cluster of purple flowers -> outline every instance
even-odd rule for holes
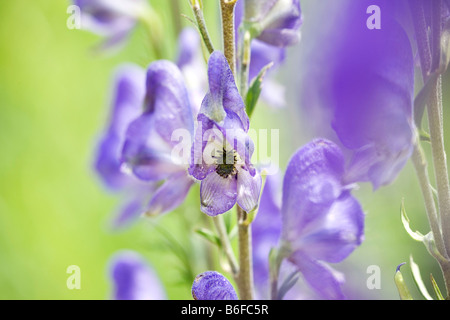
[[[209,216],[224,214],[237,205],[248,213],[258,210],[253,226],[253,253],[255,279],[258,297],[265,298],[271,266],[268,261],[269,252],[276,248],[280,259],[300,274],[321,299],[343,299],[343,276],[329,264],[341,262],[360,245],[364,237],[364,210],[351,192],[355,183],[369,181],[376,189],[394,180],[410,156],[415,142],[415,129],[413,120],[414,60],[410,40],[389,2],[377,1],[383,12],[382,29],[374,31],[366,27],[368,0],[356,3],[344,1],[336,20],[340,27],[339,31],[318,40],[317,47],[308,64],[312,68],[305,71],[307,79],[304,105],[308,108],[318,108],[329,114],[333,136],[313,140],[294,153],[287,166],[282,184],[273,176],[268,176],[263,190],[262,174],[251,161],[254,145],[249,135],[250,123],[245,104],[224,54],[216,50],[209,56],[206,73],[203,63],[199,37],[189,29],[184,31],[180,38],[179,58],[176,64],[165,59],[152,62],[146,71],[135,65],[124,65],[116,75],[111,117],[99,144],[96,161],[96,168],[106,185],[126,195],[126,202],[115,222],[116,226],[131,221],[142,214],[155,215],[169,212],[181,205],[193,186],[200,184],[200,210]],[[240,0],[236,9],[236,22],[252,32],[252,52],[249,78],[253,79],[268,62],[282,63],[286,54],[286,47],[298,43],[303,19],[299,0]],[[92,22],[88,25],[101,33],[104,27],[112,41],[121,41],[130,31],[137,20],[134,9],[141,1],[98,1],[75,1]],[[117,285],[115,298],[164,298],[164,293],[150,294],[156,280],[135,255],[127,254],[113,264],[113,277]],[[194,281],[192,292],[195,299],[237,299],[237,295],[230,283],[220,273],[210,271],[199,275]],[[284,105],[283,96],[278,94],[276,84],[266,87],[267,99],[277,105]],[[328,61],[319,69],[315,68],[321,61]]]

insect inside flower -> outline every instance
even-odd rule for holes
[[[230,175],[232,175],[236,173],[236,168],[237,158],[236,154],[234,150],[228,151],[224,148],[222,150],[217,152],[218,154],[218,158],[216,170],[217,174],[226,179]]]

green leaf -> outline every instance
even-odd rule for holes
[[[278,291],[278,295],[277,298],[278,300],[282,300],[285,295],[296,283],[300,277],[300,271],[294,271],[288,276],[280,287]]]
[[[433,286],[433,288],[438,300],[445,300],[441,293],[441,292],[432,274],[430,274],[430,279]]]
[[[413,300],[413,299],[405,282],[402,274],[400,270],[400,267],[405,263],[401,263],[397,268],[397,270],[394,277],[394,281],[397,287],[399,294],[401,300]]]
[[[215,233],[208,229],[202,228],[195,230],[196,233],[203,237],[203,238],[216,245],[220,248],[221,247],[221,243],[220,239]]]
[[[417,231],[414,232],[410,227],[410,221],[406,213],[405,206],[404,207],[404,202],[402,199],[401,210],[401,219],[404,227],[406,231],[411,237],[413,239],[416,241],[423,242],[424,238],[424,235]]]
[[[272,62],[263,67],[259,73],[252,81],[246,96],[246,111],[248,116],[251,117],[252,114],[255,108],[259,98],[262,89],[263,81],[264,76],[267,71],[273,64],[273,62]]]
[[[422,120],[425,108],[428,100],[435,87],[435,83],[440,75],[438,72],[433,72],[426,81],[424,85],[417,95],[414,100],[414,117],[415,123],[420,132],[422,128]]]
[[[412,254],[410,257],[410,262],[412,275],[415,283],[419,291],[426,300],[433,300],[433,299],[429,293],[422,279],[419,266],[413,261]]]

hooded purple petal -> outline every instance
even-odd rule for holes
[[[144,180],[161,180],[178,171],[185,170],[186,163],[174,156],[173,149],[179,142],[172,135],[178,131],[188,136],[193,133],[193,119],[189,99],[182,75],[176,65],[168,61],[161,60],[152,63],[148,68],[146,85],[147,85],[143,114],[130,125],[127,131],[127,137],[123,148],[122,161],[135,175]]]
[[[288,259],[296,265],[309,284],[325,298],[330,299],[338,299],[342,297],[339,287],[339,283],[330,269],[324,262],[339,262],[346,258],[362,242],[364,226],[364,213],[358,202],[350,193],[349,186],[343,184],[344,168],[344,157],[338,146],[330,141],[322,139],[317,139],[303,147],[291,158],[286,171],[283,186],[282,221],[282,247],[289,251]]]
[[[232,116],[236,115],[240,122],[239,127],[248,132],[249,126],[249,119],[245,111],[245,106],[243,101],[236,86],[234,78],[225,56],[220,51],[216,51],[211,54],[208,63],[208,71],[209,91],[203,100],[200,112],[204,114],[212,120],[218,123],[222,122],[227,116]]]
[[[219,273],[214,271],[206,271],[206,272],[199,274],[195,279],[192,286],[192,295],[195,300],[238,300],[237,295],[233,287],[229,281],[225,277]]]
[[[344,171],[344,158],[339,148],[333,143],[327,140],[319,139],[308,144],[302,148],[291,158],[286,171],[283,186],[283,201],[282,205],[283,221],[283,235],[286,240],[295,242],[299,239],[298,235],[306,228],[310,222],[320,218],[327,213],[335,200],[338,199],[343,191],[342,178]]]
[[[324,118],[331,117],[331,124],[337,137],[353,157],[350,164],[349,175],[345,178],[347,182],[370,181],[375,188],[391,183],[409,158],[414,144],[414,127],[412,117],[414,86],[414,65],[413,52],[407,34],[395,17],[397,1],[371,1],[361,0],[356,4],[352,1],[344,1],[337,6],[330,1],[324,4],[323,8],[339,9],[336,15],[330,17],[330,28],[339,24],[339,33],[325,32],[306,45],[311,48],[306,58],[306,67],[303,105],[309,108],[323,108],[327,114]],[[381,11],[381,29],[369,29],[367,25],[370,14],[365,13],[370,5],[378,5]],[[331,14],[325,10],[322,16],[318,18],[322,27],[323,18]],[[327,43],[327,50],[320,49]]]
[[[114,82],[111,113],[109,117],[109,122],[105,131],[101,138],[98,148],[96,158],[95,167],[102,179],[108,187],[115,189],[121,188],[130,183],[131,178],[120,170],[120,166],[121,151],[125,138],[126,128],[140,113],[144,98],[145,91],[144,87],[145,83],[145,72],[140,67],[129,64],[120,67],[116,73]]]
[[[138,253],[131,251],[124,251],[116,254],[111,260],[110,273],[114,286],[113,293],[113,299],[118,300],[161,300],[166,299],[165,291],[160,281],[154,271]]]
[[[146,90],[144,113],[151,113],[155,119],[155,128],[159,135],[167,142],[173,144],[172,137],[173,132],[178,129],[183,129],[188,130],[192,134],[194,127],[194,120],[190,106],[190,102],[183,76],[178,67],[173,63],[164,59],[151,63],[147,71]]]

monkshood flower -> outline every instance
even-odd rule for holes
[[[253,211],[257,207],[261,185],[261,177],[250,161],[254,148],[253,143],[248,135],[249,125],[249,119],[245,111],[244,103],[235,84],[234,78],[224,55],[218,51],[211,53],[208,63],[208,71],[209,91],[203,101],[197,118],[198,122],[192,148],[191,164],[189,170],[190,174],[201,182],[200,192],[201,200],[201,210],[208,215],[215,216],[231,209],[236,203],[247,212]]]
[[[142,13],[148,11],[148,2],[144,0],[73,0],[74,5],[79,6],[81,13],[81,27],[106,38],[103,47],[110,47],[122,43],[128,36],[135,26]]]
[[[331,18],[330,27],[339,25],[339,32],[325,33],[313,42],[304,44],[312,48],[307,58],[303,103],[306,108],[322,108],[330,115],[332,127],[339,140],[351,153],[351,157],[346,182],[370,181],[375,189],[392,182],[404,166],[412,152],[415,140],[415,131],[412,115],[414,92],[414,62],[412,50],[409,40],[403,28],[393,17],[394,10],[389,7],[394,2],[372,1],[350,1],[343,1],[338,4],[328,1],[323,7],[339,8],[336,16]],[[365,11],[372,4],[378,4],[382,13],[381,29],[373,29],[368,21],[370,17]],[[325,44],[327,49],[321,50]]]
[[[345,259],[362,242],[364,225],[364,214],[360,205],[350,192],[350,187],[343,183],[344,171],[344,157],[338,146],[330,141],[322,139],[316,139],[305,146],[295,153],[289,162],[284,178],[281,210],[282,220],[280,251],[291,262],[296,265],[306,282],[324,299],[344,299],[341,287],[342,279],[328,263],[338,263]]]
[[[111,259],[109,268],[109,272],[113,285],[113,289],[112,298],[115,300],[166,300],[166,295],[165,290],[160,280],[153,269],[145,260],[141,255],[136,252],[129,250],[116,253]]]
[[[244,22],[251,25],[252,33],[254,33],[256,38],[269,44],[280,47],[284,47],[296,44],[300,39],[299,29],[303,22],[299,0],[244,0]]]
[[[124,225],[132,221],[141,214],[144,210],[145,203],[153,192],[155,188],[154,184],[143,182],[133,176],[127,174],[121,170],[121,153],[128,125],[140,115],[145,93],[145,71],[137,65],[131,64],[124,64],[117,69],[114,78],[114,84],[112,90],[111,108],[107,125],[99,140],[95,156],[95,168],[97,173],[106,187],[110,190],[123,195],[125,200],[113,222],[115,227]]]
[[[143,108],[139,116],[128,126],[121,159],[124,168],[138,178],[144,181],[163,182],[151,199],[146,212],[149,216],[164,213],[174,209],[183,202],[194,181],[186,172],[189,165],[190,147],[191,136],[194,128],[193,119],[189,98],[182,74],[179,69],[174,63],[164,60],[152,62],[147,70],[146,81],[146,93]],[[179,138],[189,139],[186,154],[174,152],[180,144]],[[180,136],[172,136],[178,132]]]
[[[215,271],[207,271],[198,275],[195,279],[192,286],[192,295],[195,300],[238,300],[237,295],[234,288],[230,282],[221,274]]]

